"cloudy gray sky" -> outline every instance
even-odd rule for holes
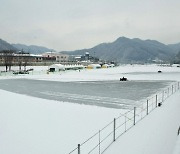
[[[72,50],[86,48],[90,48],[102,42],[111,42],[122,36],[131,38],[154,39],[166,44],[176,43],[180,42],[180,0],[0,0],[0,38],[1,38],[11,43],[20,43],[30,45],[40,45],[55,49],[58,51],[67,50]]]

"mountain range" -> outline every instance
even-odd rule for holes
[[[146,62],[150,62],[153,60],[161,60],[168,61],[172,60],[176,58],[176,56],[180,50],[180,43],[167,45],[164,44],[155,40],[142,40],[138,38],[131,39],[124,37],[119,37],[118,39],[113,42],[107,43],[102,43],[89,49],[85,49],[72,51],[63,51],[59,52],[62,53],[70,55],[84,55],[88,51],[91,56],[100,58],[101,59],[109,61],[114,61],[122,63]],[[46,48],[46,47],[31,45],[29,46],[21,44],[10,44],[4,40],[0,39],[0,51],[3,50],[11,50],[22,51],[28,52],[32,54],[40,54],[46,52],[51,52],[51,51],[55,52],[55,50]]]
[[[166,45],[157,41],[153,40],[142,40],[138,38],[130,39],[125,37],[121,37],[119,38],[113,42],[109,43],[103,43],[89,49],[78,50],[74,51],[65,51],[61,52],[64,53],[72,55],[82,55],[86,53],[84,52],[88,52],[93,56],[98,57],[98,58],[111,61],[115,61],[123,63],[144,62],[146,62],[154,60],[161,60],[168,61],[176,55],[180,49],[180,44]]]
[[[6,50],[22,51],[22,49],[25,53],[26,52],[33,54],[40,54],[46,52],[55,52],[55,50],[40,46],[33,45],[27,46],[29,45],[19,44],[11,44],[1,39],[0,40],[0,51],[5,50]]]
[[[0,40],[0,51],[5,50],[16,50],[14,51],[18,50],[12,45],[5,41],[1,39]]]
[[[55,50],[54,49],[50,49],[45,47],[33,45],[27,46],[29,45],[19,44],[12,44],[12,46],[21,51],[23,50],[23,51],[33,54],[41,54],[45,52],[55,52]]]

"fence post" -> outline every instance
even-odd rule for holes
[[[113,141],[117,140],[116,139],[115,136],[116,124],[116,119],[114,117],[114,128],[113,133],[114,131],[113,135],[114,133],[113,137]]]
[[[168,98],[169,96],[169,87],[168,89]]]
[[[148,114],[148,99],[147,101],[147,116]]]
[[[80,144],[78,144],[78,154],[80,154]]]
[[[173,93],[173,84],[172,86],[172,95]]]
[[[156,108],[157,106],[157,94],[156,96]]]
[[[142,121],[143,113],[143,105],[142,103],[141,114],[141,119]]]
[[[135,116],[136,118],[136,107],[134,107],[134,126],[136,122]]]
[[[162,91],[162,103],[164,100],[164,91]]]
[[[100,142],[101,144],[100,135],[100,129],[99,132],[99,154],[100,154]]]
[[[126,112],[125,114],[125,133],[126,131]]]

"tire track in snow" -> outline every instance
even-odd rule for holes
[[[105,106],[109,106],[117,108],[130,108],[133,106],[131,105],[136,105],[136,101],[122,99],[116,98],[105,97],[97,96],[74,94],[58,92],[46,91],[44,92],[39,92],[42,94],[51,97],[56,97],[67,100],[72,101],[70,102],[76,101],[76,104],[78,100],[79,102],[77,103],[83,104],[87,104],[92,105],[92,104],[96,105]]]

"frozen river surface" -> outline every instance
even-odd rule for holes
[[[45,81],[38,80],[20,79],[14,79],[10,80],[0,80],[0,89],[1,89],[21,94],[29,95],[30,96],[59,101],[77,103],[90,105],[94,105],[113,108],[128,108],[135,104],[140,103],[144,99],[158,92],[163,88],[167,86],[172,82],[168,81],[129,81],[125,82],[115,81],[103,81],[71,82],[67,82]]]

